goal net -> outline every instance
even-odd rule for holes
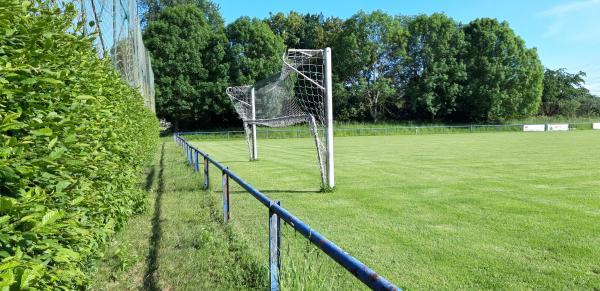
[[[227,88],[227,94],[230,98],[236,111],[244,123],[244,127],[251,160],[256,160],[258,156],[256,126],[277,127],[284,127],[306,122],[315,141],[317,157],[323,188],[333,188],[334,184],[333,167],[333,137],[331,97],[331,50],[327,48],[322,50],[290,49],[283,55],[282,68],[280,72],[252,85],[232,87]]]

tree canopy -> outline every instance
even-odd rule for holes
[[[443,14],[436,13],[430,16],[422,15],[418,16],[408,23],[407,28],[408,32],[406,56],[402,62],[399,83],[404,83],[405,97],[407,104],[407,109],[413,118],[422,118],[432,120],[440,120],[447,119],[453,115],[456,110],[456,100],[463,92],[463,87],[467,78],[465,65],[462,57],[466,48],[466,44],[463,32],[452,19]]]
[[[225,26],[217,4],[207,0],[144,0],[142,4],[148,20],[145,35],[147,46],[152,53],[156,79],[158,113],[183,128],[222,127],[238,121],[224,92],[227,86],[251,84],[280,71],[282,53],[288,48],[333,48],[334,119],[341,121],[386,121],[409,120],[433,122],[493,122],[536,115],[597,115],[600,111],[600,102],[583,87],[583,71],[572,75],[564,70],[544,70],[535,48],[528,48],[525,43],[510,27],[508,23],[489,18],[480,18],[463,25],[443,13],[413,16],[391,15],[381,11],[359,12],[346,19],[294,12],[270,14],[266,19],[241,17]]]
[[[224,93],[229,83],[228,76],[229,65],[226,61],[227,40],[224,27],[214,27],[209,23],[210,19],[202,9],[196,5],[186,4],[166,8],[159,12],[155,20],[150,21],[144,33],[145,44],[152,55],[155,80],[157,116],[174,121],[176,127],[190,128],[195,127],[206,127],[226,123],[232,116],[229,102]]]
[[[218,29],[224,25],[224,20],[219,10],[220,8],[218,4],[208,0],[140,0],[140,7],[143,11],[142,24],[146,25],[151,21],[157,19],[161,11],[169,7],[173,7],[179,5],[193,5],[199,8],[202,12],[206,20],[214,29]]]
[[[228,59],[230,63],[230,77],[232,85],[239,85],[250,84],[263,79],[281,70],[282,56],[284,52],[284,43],[282,38],[274,33],[266,22],[257,18],[242,17],[227,26],[226,32],[229,42],[229,48]]]
[[[338,34],[333,48],[335,52],[334,63],[334,75],[337,82],[336,91],[336,101],[333,106],[344,118],[353,119],[369,119],[376,122],[382,119],[400,98],[392,78],[394,69],[404,53],[405,31],[398,19],[381,11],[376,11],[369,14],[362,12],[356,14],[344,22],[342,29],[343,33]],[[342,110],[347,106],[354,107],[352,111]]]
[[[515,34],[506,21],[501,23],[497,19],[481,18],[473,21],[464,27],[465,38],[467,43],[466,53],[464,59],[468,80],[463,94],[457,99],[458,113],[457,119],[475,121],[499,120],[529,116],[537,112],[541,99],[543,76],[543,68],[535,50],[526,48],[523,40]]]
[[[588,89],[584,87],[586,74],[581,71],[574,74],[569,73],[563,68],[555,70],[546,69],[544,73],[543,91],[542,98],[542,105],[540,109],[540,113],[548,116],[557,115],[569,116],[580,115],[591,115],[600,113],[600,98],[591,95]]]

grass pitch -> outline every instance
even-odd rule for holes
[[[410,289],[454,289],[461,288],[488,289],[600,289],[600,131],[579,131],[578,132],[450,134],[445,135],[354,137],[341,137],[335,139],[336,188],[333,193],[319,193],[319,177],[313,140],[309,139],[259,139],[259,161],[249,162],[245,141],[199,141],[194,144],[226,165],[245,180],[272,198],[281,200],[282,205],[315,229],[397,285]],[[360,287],[360,283],[288,228],[283,235],[283,286],[294,290],[298,287],[332,289]],[[266,270],[268,246],[267,210],[241,189],[234,187],[231,199],[232,228],[249,244],[248,250]],[[218,197],[220,189],[220,175],[212,168],[213,196]]]

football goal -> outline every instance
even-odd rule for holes
[[[227,88],[227,93],[244,125],[244,129],[249,150],[250,160],[258,160],[257,126],[276,127],[285,127],[301,123],[306,123],[314,139],[323,189],[332,189],[334,184],[333,133],[332,100],[331,48],[324,49],[289,49],[283,56],[283,64],[280,72],[252,85],[231,87]]]

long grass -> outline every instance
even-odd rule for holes
[[[248,246],[246,241],[238,238],[231,227],[223,224],[216,193],[201,191],[199,179],[187,165],[179,149],[168,137],[161,151],[157,156],[155,165],[149,169],[142,185],[148,192],[149,211],[130,220],[125,228],[117,234],[108,247],[106,256],[97,266],[95,282],[91,289],[98,290],[224,290],[266,289],[268,285],[268,273],[246,250]]]

